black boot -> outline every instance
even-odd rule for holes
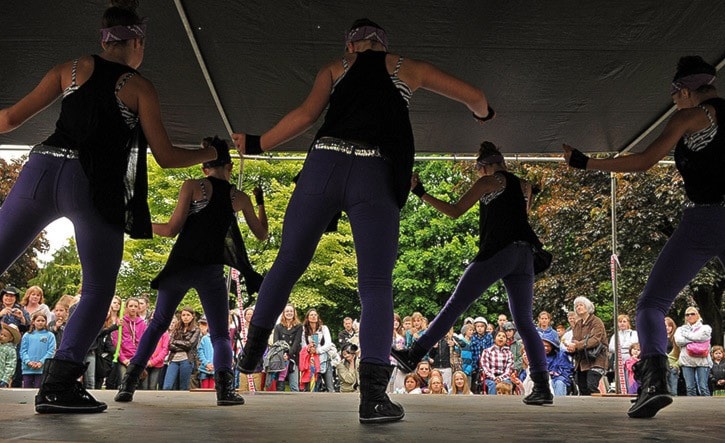
[[[400,369],[406,373],[414,372],[418,364],[427,353],[428,351],[421,346],[418,342],[414,342],[411,348],[401,350],[391,349],[391,355],[397,362]]]
[[[234,383],[235,379],[234,374],[231,370],[223,370],[216,371],[215,376],[215,386],[217,397],[217,405],[222,406],[243,405],[245,401],[242,396],[238,395],[234,387]]]
[[[370,424],[390,422],[401,420],[404,416],[404,412],[403,408],[400,404],[391,401],[385,392],[389,382],[394,367],[390,365],[381,365],[364,362],[359,364],[360,384],[360,396],[361,400],[359,408],[359,421],[363,424]]]
[[[528,405],[536,405],[553,404],[553,395],[551,391],[549,381],[550,377],[548,372],[533,372],[529,375],[534,383],[533,391],[523,399],[523,402]]]
[[[668,389],[667,382],[668,360],[666,355],[660,355],[645,358],[636,363],[633,367],[634,377],[639,385],[637,399],[628,412],[629,417],[634,418],[650,418],[655,416],[658,411],[672,403],[672,398]]]
[[[37,413],[98,413],[107,409],[107,404],[99,402],[89,393],[78,380],[86,371],[87,364],[57,359],[45,360],[40,390],[35,398],[35,409]]]
[[[117,402],[129,402],[133,400],[133,395],[137,387],[140,380],[140,377],[144,370],[143,366],[130,363],[118,388],[118,392],[114,399]]]
[[[262,359],[264,353],[267,347],[267,342],[272,330],[255,326],[251,323],[247,335],[247,341],[243,349],[243,354],[237,368],[243,373],[248,374],[252,374],[259,365]]]

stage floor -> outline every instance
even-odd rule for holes
[[[245,394],[246,405],[217,408],[214,392],[137,391],[133,403],[115,403],[112,391],[92,391],[97,398],[108,403],[108,411],[98,414],[77,414],[40,415],[35,413],[33,405],[35,390],[15,389],[0,389],[0,441],[144,442],[230,441],[271,442],[386,441],[394,442],[503,441],[623,441],[646,440],[669,441],[723,441],[725,433],[725,397],[679,397],[653,419],[636,420],[626,417],[630,397],[557,397],[553,406],[529,406],[522,404],[520,396],[466,396],[392,395],[406,408],[404,421],[383,425],[362,425],[357,421],[358,394],[322,393],[269,393]]]

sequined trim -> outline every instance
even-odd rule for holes
[[[352,143],[344,140],[332,137],[322,137],[313,144],[312,149],[315,150],[326,150],[339,152],[360,157],[371,157],[384,158],[379,148],[356,143]]]
[[[40,144],[33,147],[30,152],[30,155],[37,154],[50,156],[58,158],[71,159],[79,159],[79,151],[74,149],[57,147]]]
[[[688,200],[682,205],[685,209],[689,208],[702,207],[725,207],[725,196],[722,201],[718,202],[710,203],[696,203]]]

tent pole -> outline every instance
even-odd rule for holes
[[[621,383],[619,370],[621,357],[619,351],[618,316],[618,306],[617,267],[619,263],[617,253],[617,228],[616,215],[617,217],[616,203],[617,179],[615,173],[610,173],[611,181],[611,228],[612,232],[611,239],[611,251],[610,266],[612,285],[613,302],[614,344],[615,352],[614,369],[615,392],[621,395]]]

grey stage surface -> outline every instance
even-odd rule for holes
[[[137,391],[133,403],[114,403],[112,391],[92,391],[97,398],[108,403],[108,410],[100,414],[78,414],[40,415],[34,413],[33,403],[35,390],[15,389],[0,389],[0,440],[5,441],[100,441],[133,443],[151,441],[156,443],[194,441],[308,442],[343,441],[439,442],[494,441],[624,441],[647,440],[670,441],[723,441],[725,433],[725,397],[679,397],[653,419],[641,420],[630,419],[625,415],[631,399],[624,397],[557,397],[553,406],[529,406],[522,404],[520,396],[466,396],[392,395],[406,408],[406,418],[401,422],[382,425],[360,425],[357,417],[358,399],[357,394],[323,393],[270,393],[244,394],[246,404],[242,406],[216,407],[214,392]]]

